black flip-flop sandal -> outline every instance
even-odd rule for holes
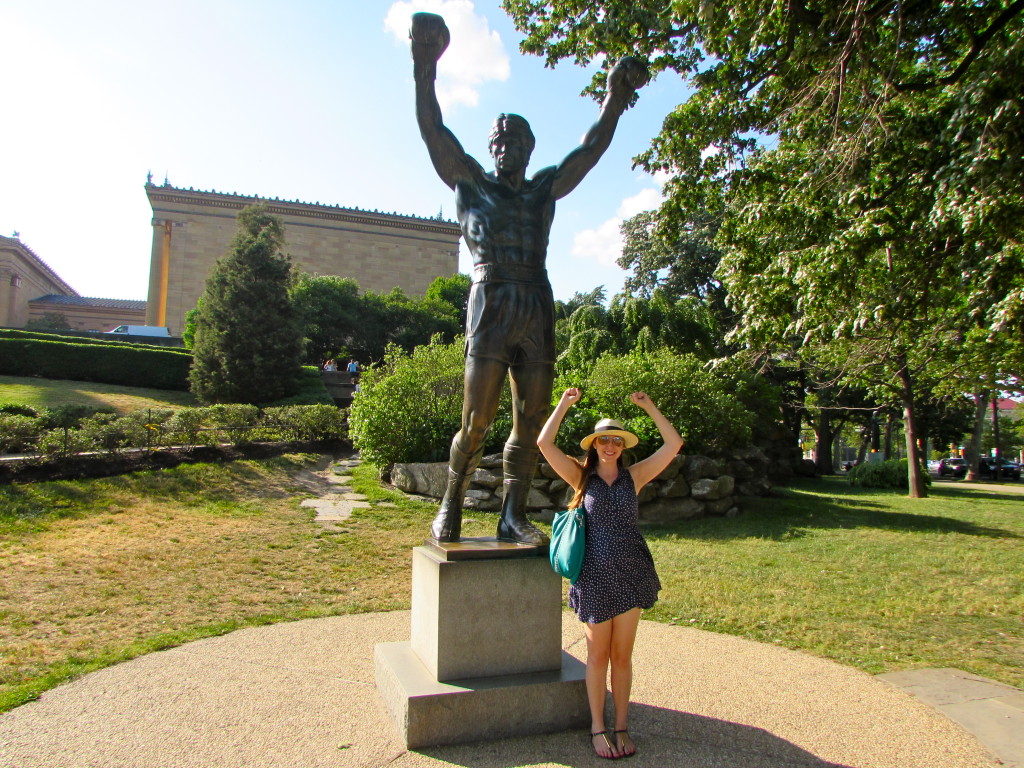
[[[609,736],[609,730],[597,732],[590,734],[592,743],[591,745],[595,750],[595,755],[600,758],[607,759],[617,759],[618,755],[615,754],[616,748]],[[611,754],[607,755],[601,755],[594,746],[593,739],[598,736],[602,737],[607,748]]]
[[[618,758],[627,758],[636,754],[636,746],[629,734],[628,729],[623,729],[619,730],[614,730],[613,733],[616,737],[615,741],[616,741],[615,747],[619,752]],[[626,752],[622,751],[624,747],[623,740],[618,734],[624,734],[633,748],[632,752]]]

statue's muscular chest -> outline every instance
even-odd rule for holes
[[[531,262],[544,259],[554,208],[549,184],[528,181],[518,190],[489,178],[482,182],[456,185],[457,213],[464,235],[477,263],[510,261]]]

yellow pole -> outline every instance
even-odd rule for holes
[[[167,302],[168,285],[169,281],[169,269],[172,221],[168,220],[164,222],[164,233],[161,260],[161,269],[157,311],[157,326],[166,326]]]

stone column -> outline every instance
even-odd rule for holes
[[[0,319],[3,325],[14,327],[23,327],[28,317],[22,317],[20,295],[22,279],[18,273],[13,270],[9,272],[4,272],[0,279],[3,283],[0,293]]]
[[[149,290],[146,308],[146,324],[152,326],[167,326],[166,319],[168,280],[170,261],[171,237],[172,224],[171,220],[154,218],[152,222],[153,228],[153,241],[152,245]]]

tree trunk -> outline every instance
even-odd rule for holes
[[[833,474],[832,444],[833,438],[832,421],[826,408],[821,408],[815,426],[815,466],[819,475]]]
[[[862,428],[862,439],[857,453],[856,462],[859,465],[865,461],[870,442],[871,432],[871,425]]]
[[[918,451],[913,399],[913,382],[909,371],[905,364],[900,370],[898,374],[901,385],[901,397],[903,408],[903,417],[907,451],[909,494],[910,498],[926,498],[927,492]]]
[[[970,440],[964,452],[968,466],[965,480],[972,481],[978,479],[978,469],[980,458],[980,448],[988,396],[986,390],[979,390],[974,393],[975,408],[974,425]]]
[[[999,446],[1000,438],[998,418],[998,390],[993,392],[992,401],[992,412],[994,457],[993,480],[998,481],[1001,479],[1000,465],[1001,459],[1001,451]]]
[[[836,473],[840,472],[842,468],[842,462],[845,461],[845,450],[843,450],[844,443],[842,441],[841,430],[835,430],[832,446],[833,472]]]
[[[887,460],[894,458],[893,453],[893,431],[894,421],[892,413],[887,412],[886,417],[886,423],[884,435],[884,459]]]

